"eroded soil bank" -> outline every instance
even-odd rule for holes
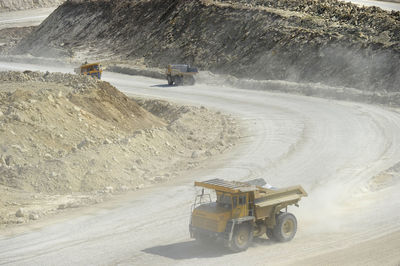
[[[158,100],[130,99],[108,83],[84,76],[56,73],[29,72],[0,72],[0,227],[8,224],[23,223],[68,208],[101,201],[114,193],[130,190],[136,190],[154,184],[178,178],[181,172],[197,167],[214,155],[222,153],[231,148],[239,137],[238,126],[233,118],[201,107],[183,106]]]

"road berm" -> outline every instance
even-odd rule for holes
[[[232,147],[239,136],[239,128],[234,118],[202,107],[184,106],[155,99],[129,98],[108,83],[84,76],[56,73],[27,72],[0,72],[0,227],[39,219],[47,214],[102,201],[115,193],[137,189],[178,178],[183,171],[199,167],[211,157],[224,152]]]

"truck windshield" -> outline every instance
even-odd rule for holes
[[[218,206],[226,208],[231,209],[232,204],[232,200],[230,195],[228,194],[218,194],[217,198],[217,202]]]

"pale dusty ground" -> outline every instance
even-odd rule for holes
[[[52,8],[41,8],[30,10],[25,10],[6,12],[0,12],[0,29],[10,28],[17,27],[36,26],[40,24],[44,19],[46,19],[49,14],[53,12],[55,8],[51,7]]]
[[[35,231],[23,226],[4,232],[4,237],[0,239],[1,257],[6,264],[43,264],[51,262],[57,264],[70,264],[76,262],[87,264],[161,265],[194,264],[220,265],[226,263],[234,265],[253,264],[262,266],[266,260],[270,265],[289,264],[297,265],[298,261],[317,265],[325,259],[329,265],[338,265],[344,261],[352,262],[365,261],[372,265],[379,265],[386,260],[380,255],[398,246],[398,239],[391,236],[397,232],[400,225],[399,206],[399,176],[392,167],[400,160],[399,145],[400,118],[398,110],[356,103],[327,100],[315,98],[236,89],[220,85],[215,86],[198,84],[192,87],[165,87],[165,81],[140,77],[133,77],[112,73],[105,73],[103,77],[124,92],[147,97],[156,97],[197,106],[203,105],[211,109],[218,109],[241,120],[242,128],[246,130],[235,149],[218,157],[196,170],[188,170],[180,178],[167,183],[135,191],[113,204],[100,204],[95,208],[74,211],[75,215],[69,216],[44,227],[32,225]],[[300,202],[300,208],[291,208],[299,220],[299,230],[294,240],[283,244],[274,244],[263,237],[255,241],[252,247],[244,253],[232,254],[217,246],[200,248],[189,238],[187,229],[192,201],[194,196],[193,181],[215,177],[240,180],[262,177],[276,186],[302,184],[310,195]],[[33,65],[8,64],[8,67],[36,69]],[[389,264],[400,259],[397,253],[391,254]],[[331,257],[330,252],[340,252],[341,258]],[[43,244],[33,247],[29,244],[39,240]],[[366,254],[363,249],[376,250]],[[64,71],[59,68],[53,70]]]
[[[52,7],[56,7],[65,1],[66,0],[2,0],[0,3],[0,12],[16,11],[20,10],[35,9],[45,8]]]

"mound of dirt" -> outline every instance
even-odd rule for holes
[[[227,116],[198,107],[179,106],[158,100],[132,100],[107,83],[85,76],[56,73],[27,72],[0,72],[0,223],[19,223],[51,212],[88,203],[96,202],[112,192],[139,189],[145,186],[177,178],[181,172],[198,166],[212,156],[223,152],[231,147],[238,137],[238,130],[234,120]],[[25,209],[25,216],[16,215],[20,207]]]
[[[90,148],[109,142],[117,141],[118,136],[130,134],[138,130],[164,126],[164,122],[146,111],[130,99],[109,84],[86,77],[66,74],[45,74],[36,72],[18,73],[1,72],[0,77],[2,83],[0,91],[0,123],[1,141],[0,146],[2,150],[0,161],[0,184],[28,191],[47,192],[64,192],[69,191],[92,190],[98,187],[100,181],[93,184],[85,181],[85,177],[89,161],[93,159],[93,155],[87,152]],[[66,158],[76,161],[70,165],[66,162]],[[107,182],[108,177],[104,177],[102,181]]]
[[[66,0],[3,0],[1,1],[0,2],[0,12],[8,11],[21,10],[32,9],[37,8],[52,7],[57,6],[64,2]]]
[[[242,78],[285,80],[297,82],[319,82],[335,86],[355,87],[361,89],[395,91],[400,83],[400,34],[400,12],[387,12],[375,7],[362,8],[355,5],[334,0],[313,1],[309,0],[293,1],[286,0],[272,1],[247,0],[239,1],[222,0],[218,1],[202,0],[190,1],[176,0],[134,1],[120,0],[116,1],[98,0],[96,1],[67,1],[48,17],[35,32],[19,43],[16,53],[30,53],[37,56],[62,56],[80,58],[88,57],[139,60],[143,58],[147,65],[153,67],[162,67],[172,62],[186,62],[214,72],[229,74]]]

